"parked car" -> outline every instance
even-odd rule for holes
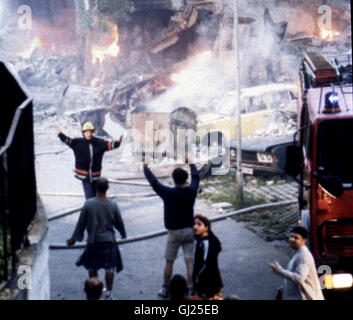
[[[254,175],[261,173],[284,174],[286,147],[294,142],[292,137],[285,137],[283,138],[244,139],[242,142],[242,170],[243,174]],[[234,138],[230,143],[230,159],[231,167],[236,168],[237,160],[237,142]]]
[[[265,171],[275,173],[282,173],[284,164],[282,159],[284,155],[284,147],[291,142],[293,131],[289,132],[284,131],[274,132],[265,129],[272,126],[276,121],[275,115],[282,112],[292,113],[295,119],[296,114],[297,84],[272,84],[246,88],[241,90],[241,113],[242,155],[243,173],[248,174],[253,174],[260,171]],[[236,168],[237,130],[237,118],[235,98],[234,95],[228,95],[219,102],[214,113],[209,113],[198,116],[198,124],[197,129],[208,133],[200,139],[201,144],[211,147],[217,147],[219,151],[218,156],[227,156],[229,151],[231,166]],[[210,139],[212,134],[216,134],[218,139]],[[254,135],[262,130],[265,134]]]

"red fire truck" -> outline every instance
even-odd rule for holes
[[[299,181],[299,203],[302,225],[308,229],[310,235],[308,243],[317,264],[319,276],[324,288],[324,293],[327,298],[353,295],[353,142],[352,70],[352,54],[348,53],[343,55],[331,56],[305,54],[302,60],[299,76],[298,109],[298,129],[295,135],[293,144],[287,148],[286,167],[286,172]]]

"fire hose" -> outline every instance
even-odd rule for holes
[[[226,219],[230,218],[233,216],[251,212],[253,211],[265,209],[272,207],[277,207],[289,205],[297,203],[297,200],[287,200],[283,201],[258,205],[253,206],[233,211],[210,218],[211,222],[217,222]],[[140,241],[160,236],[167,234],[167,229],[157,231],[136,236],[129,238],[116,240],[117,244],[123,244]],[[85,248],[87,244],[82,243],[71,246],[67,246],[66,244],[62,244],[52,244],[48,247],[51,249],[78,249]]]

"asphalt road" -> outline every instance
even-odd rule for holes
[[[285,251],[261,239],[252,232],[245,228],[242,223],[236,223],[232,218],[213,223],[213,231],[220,239],[223,249],[219,257],[219,265],[224,284],[224,296],[235,294],[246,300],[262,300],[273,299],[277,289],[281,283],[281,279],[273,273],[267,263],[277,259],[281,264],[286,264],[289,259]],[[166,235],[142,241],[124,244],[120,246],[124,266],[124,270],[115,277],[113,292],[116,299],[123,300],[150,300],[159,299],[157,292],[162,284],[162,273],[164,265],[164,254],[166,239]],[[36,159],[37,183],[39,192],[83,194],[80,182],[72,176],[73,156],[69,149],[58,154],[51,154],[50,151],[63,149],[61,142],[51,137],[44,147],[41,138],[37,138],[36,153],[44,151],[50,153],[39,155]],[[51,295],[51,300],[76,300],[85,299],[83,284],[89,274],[83,267],[77,268],[74,263],[83,249],[56,249],[51,251],[49,260]],[[162,201],[157,197],[139,198],[135,197],[127,198],[118,198],[117,201],[120,207],[127,232],[128,237],[134,236],[164,229]],[[103,175],[113,179],[126,175],[132,176],[141,173],[141,167],[117,161],[118,155],[118,149],[105,154]],[[78,213],[49,222],[49,244],[63,243],[71,236],[78,218]],[[61,210],[83,204],[84,197],[54,196],[42,196],[42,200],[49,216],[53,213]],[[110,194],[129,193],[133,195],[140,193],[152,192],[151,187],[132,186],[111,184]],[[220,214],[202,201],[197,199],[195,211],[211,217]],[[175,264],[174,273],[186,274],[181,251]],[[103,278],[104,274],[102,269],[98,275]]]
[[[219,257],[219,265],[224,284],[224,296],[235,294],[242,299],[258,299],[262,300],[272,299],[281,281],[270,269],[267,264],[275,259],[283,263],[287,263],[288,257],[273,246],[259,238],[253,233],[231,219],[214,222],[213,229],[221,241],[223,249]],[[127,300],[158,299],[157,292],[162,283],[162,271],[164,264],[164,252],[166,236],[162,236],[134,243],[120,245],[124,266],[124,270],[116,276],[113,293],[117,299]],[[77,268],[74,264],[82,249],[71,249],[69,250],[50,250],[50,261],[51,299],[65,299],[69,300],[84,299],[83,284],[88,275],[84,268]],[[154,219],[157,226],[162,217],[160,212],[145,214],[143,207],[129,209],[121,203],[123,218],[126,224],[128,234],[134,234],[134,230],[140,229],[145,220],[152,225]],[[77,214],[58,221],[50,222],[49,239],[50,243],[57,242],[64,242],[72,233]],[[174,272],[186,275],[185,267],[180,251]],[[160,209],[159,199],[155,198],[150,200],[148,208]],[[137,214],[141,214],[141,219],[133,219]],[[99,275],[104,276],[103,269]]]

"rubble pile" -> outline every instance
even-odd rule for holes
[[[34,57],[29,60],[24,60],[20,59],[11,63],[17,71],[28,93],[33,97],[35,113],[46,115],[57,112],[58,106],[65,88],[72,80],[75,74],[76,66],[76,58],[72,55],[64,55],[62,56],[44,56],[37,58]]]
[[[270,137],[289,137],[293,135],[297,129],[297,125],[296,120],[297,116],[296,112],[285,109],[276,109],[272,114],[266,126],[255,131],[254,133],[254,137],[259,137],[263,138]]]
[[[118,55],[107,57],[104,52],[93,64],[89,50],[83,55],[85,62],[81,67],[78,53],[59,53],[50,47],[36,47],[28,58],[19,52],[24,43],[29,43],[30,37],[20,37],[12,30],[0,30],[0,58],[13,66],[21,78],[28,92],[34,99],[34,108],[36,119],[42,119],[50,115],[65,116],[80,122],[86,117],[96,117],[98,123],[103,120],[107,111],[123,124],[127,124],[128,112],[141,105],[149,106],[155,111],[170,112],[177,107],[188,107],[196,112],[231,113],[233,108],[234,78],[234,53],[232,49],[233,16],[232,12],[233,0],[207,1],[196,2],[154,1],[139,2],[136,13],[123,24],[114,26],[115,33],[114,44],[120,46]],[[337,38],[328,41],[320,39],[316,29],[317,7],[322,2],[313,0],[308,10],[306,1],[292,1],[272,0],[268,1],[252,0],[239,7],[241,79],[242,88],[266,83],[291,82],[296,80],[299,60],[305,50],[314,53],[328,53],[349,51],[351,34],[349,4],[344,1],[334,1],[332,6],[335,25],[340,34]],[[296,126],[293,118],[296,111],[283,106],[273,114],[266,127],[255,134],[262,136],[278,136],[291,134]],[[172,75],[190,68],[186,61],[208,50],[212,52],[214,62],[204,64],[196,73],[195,62],[191,60],[191,68],[180,83],[171,81]],[[80,67],[84,68],[84,77],[79,82]],[[98,35],[85,40],[93,41]],[[77,47],[71,44],[67,47]]]
[[[18,72],[22,80],[27,86],[34,87],[50,88],[71,81],[74,77],[76,69],[76,57],[73,55],[64,55],[62,56],[49,56],[33,57],[28,61],[21,60],[14,62],[14,66]]]

